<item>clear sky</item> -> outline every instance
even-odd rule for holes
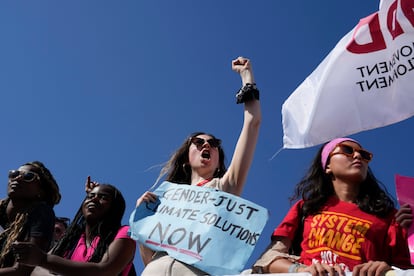
[[[316,67],[341,38],[353,28],[360,19],[378,10],[379,1],[360,0],[290,1],[265,0],[259,1],[236,0],[206,1],[180,0],[123,1],[91,0],[54,1],[50,0],[30,1],[5,0],[0,2],[0,118],[2,133],[0,140],[0,170],[4,185],[0,195],[5,196],[8,170],[32,160],[41,160],[51,170],[59,184],[63,197],[55,209],[57,215],[73,218],[84,196],[84,183],[88,174],[96,181],[112,183],[121,189],[127,201],[126,224],[138,197],[154,183],[160,168],[189,133],[200,130],[213,133],[222,140],[229,162],[242,125],[242,106],[235,104],[235,94],[241,84],[238,74],[231,71],[231,60],[241,55],[252,59],[256,81],[261,93],[263,120],[255,156],[242,197],[267,208],[271,216],[247,266],[251,265],[268,244],[270,235],[290,207],[288,199],[294,186],[306,170],[318,147],[281,151],[275,158],[270,159],[282,146],[281,106],[285,100]],[[370,167],[394,196],[394,174],[414,176],[412,164],[412,139],[414,122],[412,118],[393,125],[352,135],[375,154]],[[138,273],[144,269],[137,253],[135,263]]]

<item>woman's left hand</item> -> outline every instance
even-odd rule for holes
[[[338,265],[332,266],[327,264],[317,263],[313,263],[312,265],[308,266],[302,266],[298,268],[297,272],[307,272],[311,274],[313,276],[323,275],[324,276],[331,276],[335,275],[340,276],[345,276],[345,273],[343,269]]]
[[[30,242],[14,242],[12,245],[14,253],[16,257],[17,262],[27,265],[32,266],[42,265],[41,264],[47,256],[45,252],[42,251],[39,247],[34,244]]]
[[[148,203],[152,203],[156,202],[158,197],[157,196],[155,193],[149,191],[145,191],[140,198],[139,197],[136,203],[136,207],[138,207],[141,203],[145,202]]]
[[[413,218],[412,210],[409,204],[406,204],[402,205],[395,215],[397,223],[403,227],[408,228],[411,226]]]
[[[369,262],[354,266],[353,270],[352,275],[357,276],[361,275],[372,276],[381,276],[385,275],[386,272],[392,270],[392,269],[386,262],[380,261],[369,261]]]

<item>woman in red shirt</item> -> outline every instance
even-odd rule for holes
[[[322,146],[307,173],[297,185],[293,199],[300,199],[290,210],[279,226],[273,231],[271,249],[266,251],[254,266],[254,271],[260,271],[266,273],[295,272],[308,272],[315,276],[324,273],[344,275],[347,271],[352,271],[354,275],[364,275],[369,272],[373,275],[381,275],[395,266],[402,268],[407,268],[411,267],[408,247],[405,230],[396,222],[395,215],[397,211],[391,197],[374,176],[368,165],[374,155],[362,148],[358,141],[348,138],[337,138]],[[299,238],[299,251],[291,252]]]

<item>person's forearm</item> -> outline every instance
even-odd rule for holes
[[[0,275],[3,276],[29,276],[34,268],[32,267],[20,265],[17,266],[1,268],[0,269]]]
[[[243,86],[247,84],[247,83],[254,84],[255,82],[255,81],[252,69],[248,69],[250,70],[245,70],[240,72],[240,75],[242,83]]]
[[[48,270],[62,275],[84,276],[95,275],[104,276],[108,275],[109,276],[117,274],[107,269],[101,269],[98,263],[77,262],[73,261],[51,254],[47,254],[46,259],[39,265]]]
[[[283,258],[279,258],[271,263],[265,270],[265,272],[270,273],[288,273],[289,271],[289,269],[294,263],[288,260]]]

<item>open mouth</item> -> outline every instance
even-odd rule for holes
[[[210,159],[210,155],[211,156],[209,151],[207,150],[206,150],[201,153],[201,157],[206,159]]]

